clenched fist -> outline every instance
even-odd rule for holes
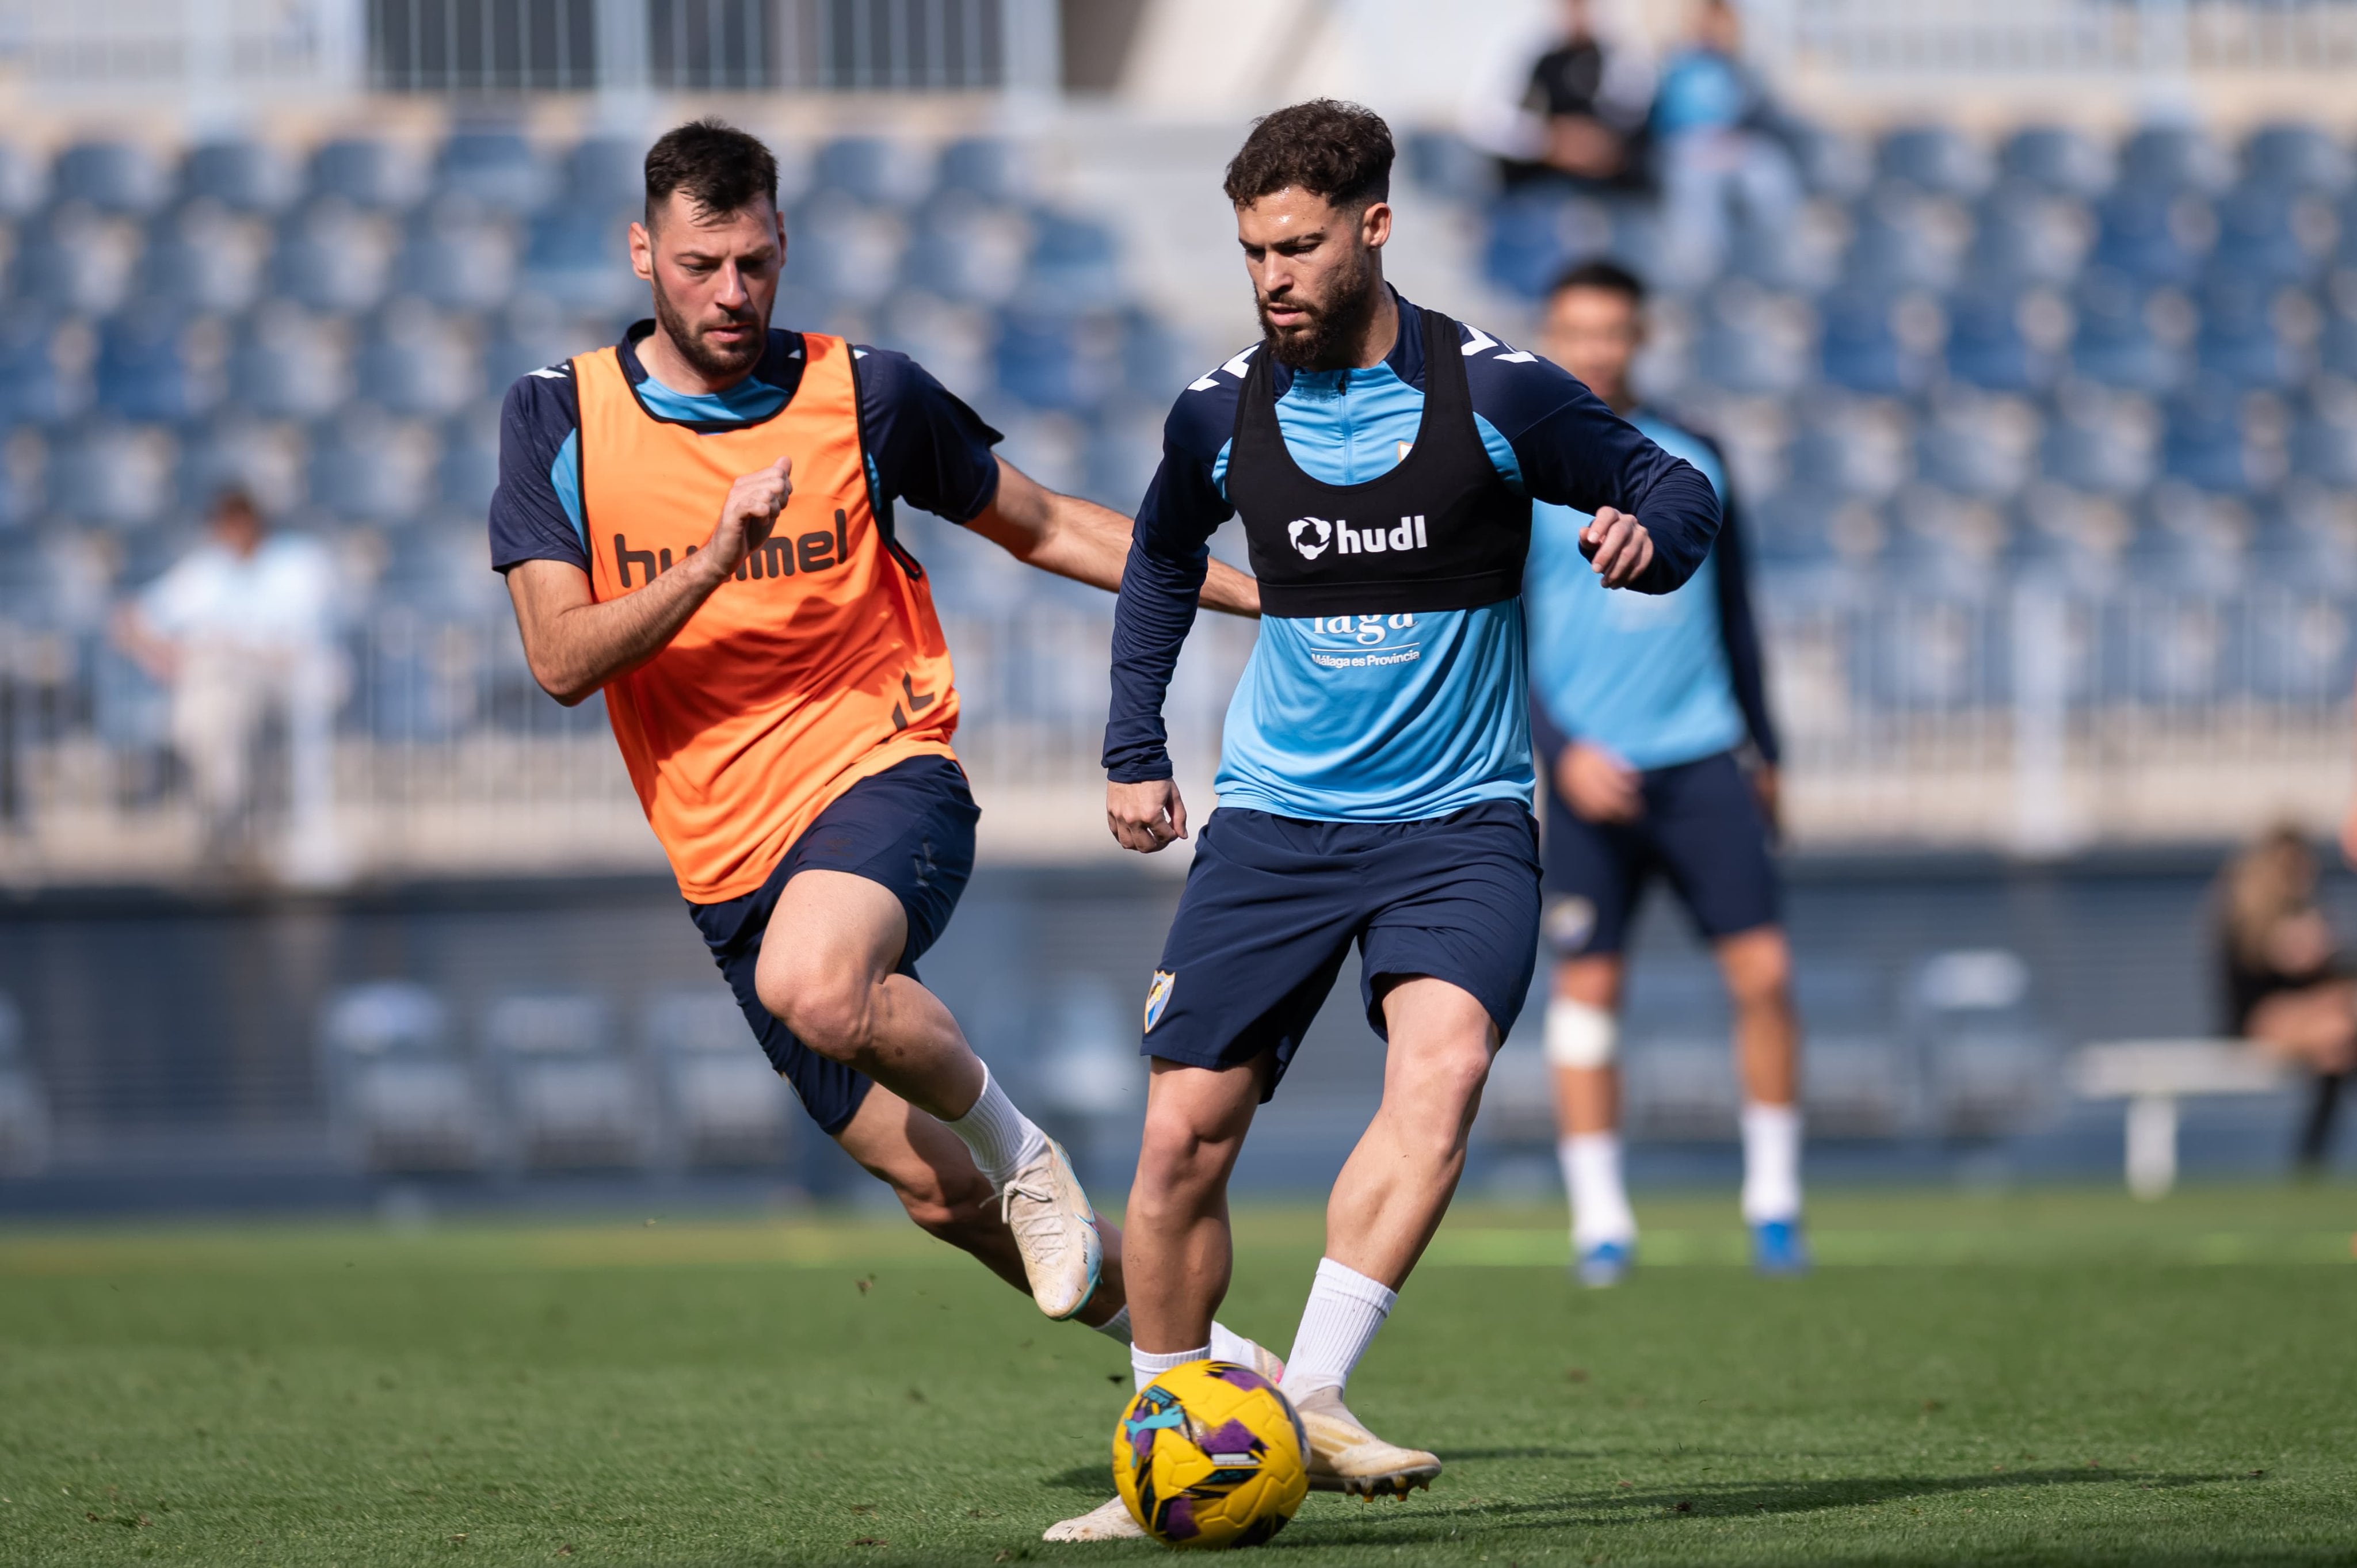
[[[1644,573],[1653,562],[1653,549],[1650,535],[1636,518],[1609,506],[1599,509],[1580,533],[1580,548],[1607,588],[1624,588]]]
[[[764,543],[792,491],[791,456],[781,456],[770,466],[736,478],[724,502],[721,514],[704,553],[719,576],[730,575],[746,558]]]

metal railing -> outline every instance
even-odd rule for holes
[[[2347,0],[1776,0],[1759,7],[1760,39],[1780,64],[1853,76],[2129,76],[2213,71],[2323,72],[2357,63],[2357,6]]]
[[[2222,841],[2284,817],[2321,827],[2336,820],[2350,784],[2350,689],[2357,669],[2357,593],[2275,584],[2212,594],[2018,588],[1977,598],[1881,594],[1815,601],[1766,595],[1773,695],[1786,736],[1789,830],[1799,848],[1976,847],[2050,854],[2088,844]],[[504,615],[448,621],[391,607],[344,639],[331,753],[333,849],[326,875],[527,874],[657,868],[661,864],[596,702],[568,712],[538,693]],[[166,880],[203,869],[204,829],[170,724],[170,697],[96,634],[0,624],[0,879],[19,884]],[[998,859],[1058,863],[1107,854],[1098,759],[1105,705],[1109,607],[1052,604],[945,617],[963,705],[958,746],[985,807],[985,854]],[[1199,817],[1207,806],[1224,707],[1253,642],[1250,626],[1206,616],[1190,642],[1168,704],[1173,755]],[[250,850],[267,872],[288,820],[285,725],[263,726]]]
[[[0,71],[45,98],[179,100],[197,113],[225,113],[260,98],[316,97],[372,91],[467,97],[553,91],[989,91],[1053,88],[1059,72],[1054,0],[88,0],[68,8],[0,0]]]

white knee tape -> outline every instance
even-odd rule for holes
[[[1544,1019],[1544,1054],[1551,1066],[1568,1069],[1597,1069],[1610,1066],[1616,1055],[1619,1031],[1617,1017],[1609,1011],[1562,997],[1550,999]]]

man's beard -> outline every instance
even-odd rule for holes
[[[658,280],[652,290],[657,322],[678,352],[698,373],[713,382],[728,381],[748,372],[759,362],[766,349],[766,334],[757,331],[748,335],[741,348],[724,349],[705,339],[670,301]],[[731,319],[760,325],[749,309]]]
[[[1378,282],[1370,259],[1363,256],[1350,277],[1335,276],[1327,300],[1317,304],[1293,297],[1285,303],[1305,314],[1305,322],[1281,331],[1270,322],[1266,300],[1257,295],[1255,303],[1267,349],[1277,361],[1296,370],[1319,371],[1349,368],[1376,307]]]

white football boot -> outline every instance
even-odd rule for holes
[[[1035,1302],[1049,1318],[1060,1321],[1072,1317],[1082,1308],[1098,1285],[1103,1252],[1092,1208],[1058,1142],[1049,1137],[1041,1153],[1014,1174],[1002,1191],[1002,1215],[1015,1238]]]
[[[1124,1500],[1118,1495],[1085,1514],[1057,1522],[1043,1532],[1043,1541],[1055,1542],[1091,1541],[1145,1539],[1146,1531],[1135,1520]],[[1255,1342],[1246,1341],[1251,1350],[1251,1365],[1254,1370],[1273,1384],[1282,1381],[1284,1360]]]
[[[1397,1446],[1374,1435],[1343,1405],[1339,1390],[1325,1387],[1293,1401],[1311,1448],[1308,1468],[1309,1489],[1370,1497],[1383,1495],[1404,1497],[1414,1487],[1427,1487],[1441,1473],[1442,1464],[1433,1453]]]

